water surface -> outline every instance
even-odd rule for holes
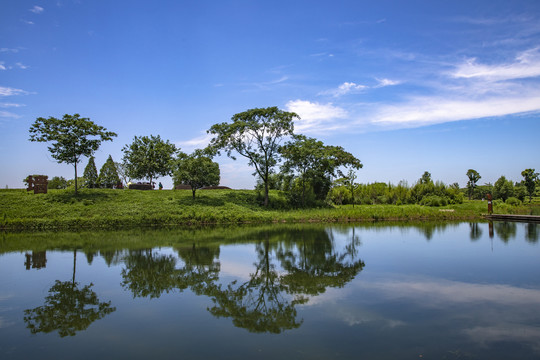
[[[0,359],[20,359],[122,358],[129,359],[156,358],[261,358],[360,359],[540,359],[540,228],[533,223],[480,223],[396,225],[381,224],[359,225],[275,225],[259,227],[239,227],[108,232],[5,234],[0,238]]]

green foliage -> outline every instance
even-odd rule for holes
[[[292,140],[279,148],[279,152],[285,161],[281,168],[283,173],[291,175],[295,175],[299,178],[301,187],[301,206],[312,206],[313,202],[308,202],[306,198],[306,192],[313,191],[316,200],[326,200],[331,184],[330,178],[339,175],[345,178],[353,173],[352,169],[359,169],[363,166],[360,161],[341,147],[337,146],[326,146],[321,141],[301,135],[294,135]],[[344,166],[349,166],[352,168],[346,176],[338,169]],[[354,187],[354,178],[351,186]],[[292,195],[293,199],[297,195]]]
[[[516,206],[520,205],[522,203],[518,198],[514,197],[510,197],[504,202],[509,205]]]
[[[508,180],[503,176],[501,176],[495,183],[493,189],[493,198],[496,199],[500,199],[503,201],[514,195],[514,186],[512,181]]]
[[[37,118],[30,128],[30,141],[41,142],[50,142],[51,144],[48,148],[52,156],[59,163],[66,163],[74,166],[75,174],[75,179],[77,179],[77,166],[82,156],[90,157],[97,150],[103,141],[110,141],[118,134],[108,131],[103,127],[96,124],[88,118],[81,118],[79,114],[70,115],[65,114],[61,120],[50,116],[48,119],[41,117]],[[75,181],[75,191],[77,194],[77,181]]]
[[[143,136],[139,137],[135,136],[132,143],[123,147],[122,150],[124,154],[123,158],[123,162],[126,168],[127,175],[131,178],[136,179],[148,179],[150,183],[160,176],[171,175],[174,157],[179,149],[168,141],[164,141],[158,136],[149,135],[151,136]]]
[[[129,178],[125,164],[119,162],[115,162],[114,164],[116,168],[118,175],[120,178],[123,184],[127,184],[129,183],[131,179]]]
[[[469,169],[466,174],[469,180],[468,180],[467,184],[469,200],[471,200],[474,194],[474,191],[477,185],[476,185],[479,180],[481,177],[479,173],[475,170],[473,169]]]
[[[527,169],[523,171],[522,172],[521,174],[524,178],[524,183],[526,188],[529,195],[529,202],[532,202],[532,198],[535,192],[536,183],[539,181],[539,173],[535,173],[535,169]]]
[[[47,187],[49,189],[66,189],[68,186],[68,182],[64,177],[60,177],[56,176],[49,180]]]
[[[112,188],[117,185],[120,181],[120,179],[117,172],[116,167],[111,155],[110,154],[108,158],[100,170],[98,181],[100,187],[107,188]]]
[[[93,156],[92,155],[89,159],[88,163],[84,170],[83,175],[83,176],[86,180],[86,187],[90,188],[94,188],[98,187],[98,174],[97,169],[95,164],[95,160]]]
[[[276,107],[257,108],[233,115],[231,123],[214,124],[207,132],[213,136],[208,149],[219,154],[222,149],[228,156],[234,159],[233,151],[248,159],[248,164],[255,167],[255,172],[262,180],[265,186],[265,192],[264,205],[268,207],[269,197],[268,183],[269,177],[278,161],[278,155],[279,144],[282,138],[293,133],[293,119],[298,118],[297,114],[280,110]]]
[[[86,187],[86,179],[83,177],[78,177],[76,182],[75,179],[71,179],[67,180],[67,189],[75,190],[76,186],[80,187],[78,188],[82,188]]]
[[[183,184],[191,185],[193,199],[195,199],[196,190],[205,186],[215,186],[219,185],[220,179],[220,173],[219,164],[212,161],[212,159],[204,155],[199,151],[195,151],[192,155],[181,154],[177,160],[175,165],[176,169],[173,175],[174,185]]]

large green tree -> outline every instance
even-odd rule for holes
[[[219,185],[220,179],[220,174],[219,163],[213,162],[211,158],[206,156],[200,151],[195,151],[192,155],[180,154],[176,162],[176,169],[173,175],[174,185],[182,184],[191,185],[193,199],[195,199],[196,190],[205,186],[215,186]]]
[[[255,167],[255,173],[262,179],[265,189],[264,205],[268,206],[268,185],[269,177],[279,159],[279,144],[284,137],[293,134],[293,120],[299,118],[297,114],[283,111],[275,107],[257,108],[233,115],[231,123],[214,124],[207,132],[214,136],[208,146],[219,154],[223,149],[230,158],[237,159],[232,155],[233,151],[248,159],[249,165]]]
[[[480,174],[475,170],[473,169],[469,169],[466,174],[469,179],[467,183],[468,192],[468,196],[469,200],[471,200],[473,196],[475,188],[477,183],[481,178]]]
[[[167,140],[162,140],[160,136],[151,136],[143,136],[139,137],[135,136],[132,143],[124,146],[122,150],[124,154],[123,159],[127,172],[128,176],[134,179],[148,179],[150,183],[160,176],[166,176],[171,174],[174,157],[179,149]]]
[[[323,142],[313,138],[309,138],[303,135],[294,135],[292,140],[280,147],[279,151],[283,158],[284,162],[281,168],[284,173],[297,173],[300,180],[302,189],[302,205],[305,205],[305,194],[308,181],[314,185],[317,183],[323,183],[325,179],[336,175],[345,176],[339,171],[339,167],[348,166],[355,169],[359,169],[363,166],[359,160],[339,146],[325,146]],[[316,194],[320,198],[325,198],[330,186],[325,189],[314,189]],[[328,184],[332,184],[329,179]]]
[[[536,185],[536,181],[537,182],[539,177],[539,173],[535,172],[535,169],[527,169],[523,171],[522,172],[521,174],[524,178],[524,183],[528,193],[530,202],[532,202],[532,198],[534,194]]]
[[[107,129],[94,123],[88,118],[83,118],[78,114],[71,115],[65,114],[61,120],[53,117],[45,118],[39,116],[29,129],[30,137],[29,141],[42,142],[50,142],[51,144],[48,148],[52,156],[59,163],[66,163],[74,166],[75,174],[75,194],[77,194],[77,165],[83,156],[88,157],[92,155],[99,147],[102,141],[111,141],[117,134],[110,131],[106,131]]]
[[[88,163],[84,170],[83,175],[86,181],[86,186],[89,188],[96,188],[98,185],[98,173],[97,168],[95,164],[95,160],[93,156],[92,155],[89,159]]]
[[[120,182],[120,179],[114,162],[111,155],[110,155],[100,170],[98,181],[100,187],[111,188],[111,189]]]

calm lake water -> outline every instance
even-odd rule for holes
[[[382,224],[358,225],[269,225],[261,227],[241,227],[77,233],[0,234],[0,359],[91,359],[100,358],[129,359],[170,358],[209,359],[213,358],[360,359],[540,359],[540,225],[496,222],[492,224],[480,223],[396,225]]]

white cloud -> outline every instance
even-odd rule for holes
[[[0,118],[19,118],[22,116],[6,111],[0,111]]]
[[[20,89],[18,89],[7,87],[0,86],[0,96],[10,96],[21,95],[25,95],[29,94],[28,92]]]
[[[18,68],[22,69],[26,69],[29,67],[19,62],[18,62],[15,64]]]
[[[477,63],[476,58],[469,59],[462,64],[459,65],[455,71],[450,74],[455,78],[466,78],[464,79],[480,78],[492,81],[496,81],[536,77],[540,76],[540,48],[533,48],[521,53],[516,57],[514,62],[506,64],[487,65]]]
[[[0,103],[0,107],[3,108],[7,108],[14,107],[16,108],[25,106],[24,104],[8,103]]]
[[[21,21],[29,25],[34,25],[34,22],[22,19]]]
[[[4,62],[0,62],[0,70],[6,70],[6,67],[4,66]]]
[[[304,131],[313,133],[317,133],[329,130],[335,130],[344,126],[335,121],[338,119],[343,119],[348,117],[347,111],[340,107],[332,105],[332,103],[324,104],[302,100],[295,100],[293,101],[289,101],[285,106],[288,111],[294,112],[299,115],[301,119],[295,122],[295,129],[299,131]]]
[[[356,92],[361,91],[367,88],[369,88],[368,87],[364,85],[360,85],[353,82],[346,82],[338,86],[338,88],[325,91],[320,93],[322,95],[331,95],[335,97],[343,96],[352,92]]]
[[[204,148],[209,144],[211,139],[212,139],[213,135],[209,134],[205,134],[188,140],[175,142],[177,146],[178,145],[183,151],[190,152],[196,149],[200,149]]]
[[[44,8],[36,5],[32,8],[28,10],[34,13],[37,14],[38,14],[42,13],[44,10]]]
[[[429,125],[454,121],[491,117],[502,116],[527,112],[540,111],[540,91],[523,96],[507,97],[501,96],[478,100],[454,99],[443,97],[424,97],[412,99],[406,103],[397,105],[390,105],[380,108],[373,118],[372,122],[376,124],[387,125],[396,125],[407,127]]]
[[[378,88],[382,87],[391,86],[397,85],[401,83],[400,81],[392,80],[384,78],[382,79],[375,79],[379,82],[378,83],[375,87]]]
[[[19,50],[20,49],[4,48],[0,48],[0,52],[8,52],[17,53]]]

